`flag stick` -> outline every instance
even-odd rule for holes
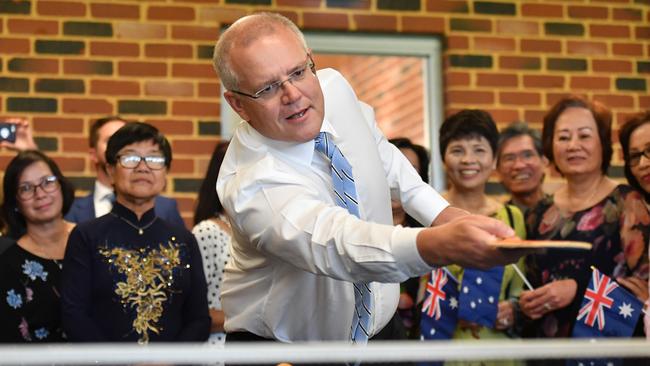
[[[533,291],[534,289],[531,284],[516,264],[510,264],[519,276],[524,282],[526,286],[529,290]]]

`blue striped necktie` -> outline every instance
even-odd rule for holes
[[[320,152],[326,155],[330,161],[331,173],[334,191],[337,205],[345,208],[352,214],[359,217],[359,211],[357,195],[351,166],[339,149],[330,139],[326,132],[321,132],[315,140],[315,149]],[[355,311],[353,316],[350,336],[353,343],[366,343],[370,329],[373,300],[372,294],[367,283],[360,282],[354,283],[355,295]]]

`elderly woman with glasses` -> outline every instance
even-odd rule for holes
[[[638,190],[642,193],[646,207],[650,210],[650,110],[636,114],[631,117],[623,126],[619,132],[619,139],[623,152],[625,164],[625,175],[630,185]],[[634,278],[624,279],[624,282],[619,281],[634,292],[638,297],[648,299],[649,296],[648,281]],[[650,338],[650,315],[646,314],[645,319],[645,328],[646,338]]]
[[[154,199],[164,188],[167,174],[172,158],[170,143],[154,126],[135,122],[126,124],[109,139],[106,152],[106,161],[116,196],[116,201],[111,212],[101,217],[79,225],[71,234],[66,252],[63,279],[63,321],[65,331],[71,341],[84,342],[137,342],[143,344],[150,342],[207,341],[210,327],[205,280],[200,253],[193,235],[183,227],[177,226],[156,216],[154,210]]]
[[[3,182],[4,198],[2,205],[3,218],[11,229],[10,235],[17,239],[17,244],[9,247],[0,256],[0,342],[5,343],[40,342],[60,342],[65,340],[61,322],[61,306],[60,301],[62,264],[68,236],[74,225],[64,221],[63,217],[70,207],[74,198],[74,187],[65,179],[55,162],[39,151],[26,150],[18,154],[7,166]]]

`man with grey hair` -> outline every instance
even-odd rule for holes
[[[508,204],[516,205],[524,213],[536,206],[538,202],[547,196],[542,189],[545,170],[549,163],[543,152],[542,143],[539,131],[533,130],[524,122],[514,122],[501,131],[497,153],[497,169],[503,185],[512,194]]]
[[[426,273],[434,266],[458,263],[465,266],[486,268],[516,260],[523,252],[498,249],[489,244],[498,238],[514,235],[511,229],[499,221],[451,208],[443,198],[422,180],[405,157],[387,141],[377,127],[372,109],[358,100],[346,80],[333,69],[316,71],[311,52],[297,26],[280,14],[258,13],[238,20],[222,34],[215,48],[215,67],[226,89],[224,97],[243,120],[236,129],[219,174],[217,190],[233,228],[232,257],[227,265],[222,291],[227,341],[237,341],[270,339],[286,342],[317,340],[350,340],[362,344],[379,332],[395,313],[399,292],[398,282]],[[401,201],[405,210],[428,228],[392,227],[391,196]]]

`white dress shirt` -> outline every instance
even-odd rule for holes
[[[112,187],[108,187],[96,180],[93,195],[93,201],[95,213],[96,218],[100,217],[108,213],[112,210],[114,193]]]
[[[222,296],[222,303],[226,318],[226,332],[245,331],[286,342],[314,340],[349,340],[354,303],[353,282],[371,282],[374,300],[372,335],[377,334],[394,315],[399,295],[398,282],[427,272],[431,268],[420,257],[416,247],[416,237],[421,229],[392,226],[391,196],[400,199],[407,212],[427,226],[449,204],[432,188],[423,182],[409,162],[383,135],[376,125],[372,109],[359,101],[346,80],[336,70],[326,69],[318,72],[325,103],[325,117],[321,130],[329,133],[352,167],[359,201],[360,219],[335,204],[329,159],[314,150],[314,142],[292,143],[271,140],[261,135],[246,122],[241,122],[235,132],[222,165],[217,183],[217,191],[232,224],[233,238],[230,262],[226,265]]]

